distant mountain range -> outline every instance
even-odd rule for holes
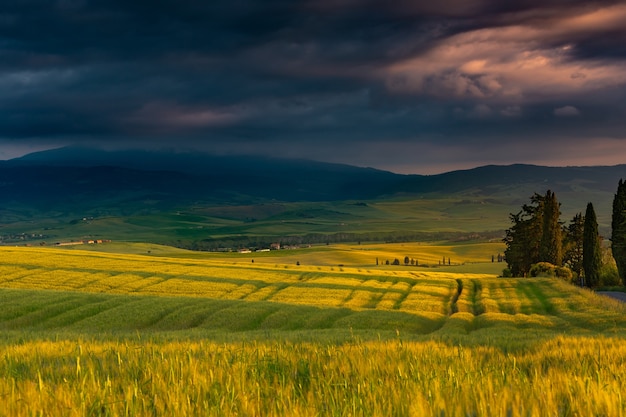
[[[139,150],[107,151],[74,147],[69,147],[35,153],[0,163],[0,209],[8,207],[22,207],[37,211],[80,212],[99,210],[105,212],[130,213],[148,209],[157,210],[198,203],[225,204],[245,204],[262,201],[315,201],[364,200],[402,196],[430,196],[455,195],[506,198],[513,202],[525,203],[533,192],[555,191],[561,201],[580,202],[582,211],[587,200],[601,199],[604,207],[616,189],[618,180],[626,177],[626,165],[586,167],[547,167],[528,165],[488,166],[436,175],[402,175],[374,169],[304,160],[281,159],[256,156],[218,156],[199,153],[160,152]]]

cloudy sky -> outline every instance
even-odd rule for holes
[[[544,165],[611,165],[626,162],[626,1],[531,0],[233,0],[227,1],[149,0],[4,0],[0,6],[0,160],[36,150],[75,144],[109,147],[196,149],[217,153],[258,153],[371,166],[403,173],[435,173],[487,164],[532,163]]]

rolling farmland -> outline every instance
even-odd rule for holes
[[[502,279],[491,273],[479,273],[469,262],[485,259],[493,247],[445,246],[437,249],[460,257],[469,265],[446,268],[362,266],[357,247],[338,246],[310,252],[307,264],[296,265],[292,255],[248,259],[229,255],[213,256],[172,251],[152,255],[44,248],[0,248],[0,327],[1,331],[0,388],[6,415],[463,415],[625,415],[623,382],[626,378],[626,308],[619,303],[554,279]],[[313,264],[314,256],[348,260],[345,266]],[[370,254],[385,256],[385,245],[367,247]],[[407,248],[423,258],[435,248]],[[398,253],[399,247],[390,247],[388,254]]]

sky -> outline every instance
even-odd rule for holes
[[[0,6],[0,159],[10,159],[30,152],[69,145],[97,146],[106,149],[130,148],[194,150],[220,154],[254,154],[302,158],[379,168],[401,173],[432,174],[490,164],[532,163],[545,166],[626,164],[626,1],[589,1],[567,0],[236,0],[224,1],[154,0],[3,0]]]

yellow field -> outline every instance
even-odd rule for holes
[[[249,263],[227,263],[222,260],[207,259],[202,260],[115,254],[42,248],[15,248],[5,247],[0,250],[3,261],[0,265],[0,287],[78,291],[96,293],[141,294],[229,299],[260,300],[317,306],[348,307],[354,309],[391,309],[417,314],[424,312],[448,314],[452,297],[457,288],[457,279],[494,277],[489,274],[470,274],[435,272],[430,270],[393,268],[364,270],[356,268],[297,265],[279,265],[261,262]],[[339,247],[338,252],[343,253],[345,247]]]
[[[626,416],[626,306],[555,279],[502,279],[491,273],[469,273],[483,267],[487,272],[494,268],[486,258],[495,246],[375,245],[366,248],[344,245],[282,255],[245,254],[255,260],[235,254],[220,255],[176,252],[135,254],[121,254],[69,249],[0,247],[0,416],[148,416],[323,415],[350,416]],[[372,259],[398,253],[417,253],[422,259],[450,257],[462,263],[485,261],[462,272],[465,268],[374,267]]]
[[[416,242],[396,243],[336,244],[329,246],[315,246],[307,248],[266,252],[238,253],[218,253],[194,252],[152,244],[111,243],[102,245],[84,245],[65,247],[64,250],[68,252],[90,250],[99,252],[110,251],[115,254],[120,253],[149,254],[164,257],[211,260],[229,263],[244,264],[253,262],[273,265],[280,264],[295,265],[297,261],[303,265],[326,266],[344,265],[348,267],[365,268],[375,267],[377,257],[381,266],[387,259],[391,262],[397,258],[403,266],[404,257],[414,258],[421,265],[438,266],[444,257],[454,265],[478,263],[490,263],[492,255],[503,253],[505,246],[501,241],[487,243],[483,242],[478,243],[474,242],[457,244]],[[498,264],[499,269],[494,273],[500,273],[505,264]]]
[[[361,245],[353,244],[340,244],[334,245],[327,250],[317,247],[312,250],[283,251],[272,253],[270,257],[259,257],[259,254],[254,253],[243,256],[238,254],[239,259],[255,258],[255,262],[270,262],[279,255],[282,262],[291,264],[297,261],[304,265],[337,265],[342,264],[347,266],[364,267],[374,266],[377,258],[381,265],[387,261],[392,262],[397,258],[403,265],[405,256],[415,260],[422,265],[438,265],[445,258],[455,265],[478,262],[483,263],[490,262],[492,256],[503,252],[504,248],[502,242],[478,243],[458,245],[442,244],[412,243],[380,244],[365,244]]]
[[[3,408],[0,414],[10,416],[43,415],[81,416],[93,415],[134,416],[172,415],[259,416],[283,415],[306,416],[329,415],[476,416],[626,416],[623,382],[626,378],[626,349],[623,339],[559,336],[522,352],[505,353],[495,346],[462,347],[439,342],[405,343],[401,341],[362,342],[340,345],[276,343],[218,344],[210,342],[165,342],[143,341],[110,342],[78,341],[37,341],[3,347],[0,367]]]

